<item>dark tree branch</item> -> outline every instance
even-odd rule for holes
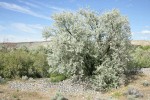
[[[67,32],[71,35],[72,35],[72,34],[68,28],[67,27],[65,23],[64,26]]]

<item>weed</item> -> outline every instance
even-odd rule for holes
[[[50,100],[69,100],[62,95],[63,94],[58,93]]]
[[[146,87],[149,86],[150,86],[150,82],[149,82],[146,80],[142,82],[142,85]]]
[[[122,93],[118,92],[116,92],[112,94],[112,97],[116,98],[120,98],[122,95]]]

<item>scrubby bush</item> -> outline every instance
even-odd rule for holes
[[[28,77],[26,76],[22,76],[22,80],[25,80],[23,81],[28,80]]]
[[[116,92],[112,94],[112,97],[116,98],[120,98],[123,94],[120,92]]]
[[[37,76],[42,77],[47,77],[48,75],[48,70],[49,68],[47,60],[47,55],[43,52],[36,52],[38,53],[33,53],[33,58],[34,64],[33,62],[32,72],[34,72],[34,74],[30,76],[35,76],[33,75]]]
[[[150,50],[150,46],[148,45],[146,46],[137,46],[143,50]]]
[[[64,74],[56,73],[52,73],[51,72],[50,77],[51,82],[59,82],[65,80],[67,78]]]
[[[142,83],[142,85],[146,87],[150,86],[150,82],[146,80],[145,79]]]
[[[15,48],[17,49],[11,50],[6,50],[8,51],[1,50],[0,53],[0,74],[2,77],[9,78],[13,78],[25,76],[25,75],[29,77],[44,77],[48,76],[48,72],[47,71],[49,67],[46,59],[47,58],[47,54],[46,56],[45,52],[40,51],[36,52],[32,50],[27,50],[27,49],[25,50],[21,48],[19,49]]]
[[[62,95],[63,94],[58,93],[50,100],[69,100]]]
[[[127,96],[131,96],[135,98],[143,98],[143,94],[137,89],[132,87],[129,87],[126,93]]]
[[[43,33],[46,39],[51,39],[51,44],[49,47],[50,52],[48,55],[48,62],[51,67],[49,70],[50,73],[55,72],[64,73],[68,76],[79,76],[83,80],[89,78],[92,80],[93,88],[100,90],[106,89],[119,86],[119,81],[127,68],[130,58],[129,54],[130,44],[130,30],[129,23],[126,17],[121,15],[118,10],[114,10],[107,12],[103,14],[99,14],[94,11],[87,9],[82,9],[76,12],[64,12],[57,14],[53,15],[54,23],[52,27],[48,28],[46,32]]]
[[[134,63],[137,69],[138,68],[150,68],[150,59],[149,61],[150,57],[150,46],[140,46],[136,48],[132,54]]]
[[[6,80],[0,76],[0,84],[2,84],[6,83]]]

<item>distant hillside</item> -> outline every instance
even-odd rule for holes
[[[30,49],[39,47],[40,46],[46,46],[51,42],[49,41],[38,41],[34,42],[17,42],[13,43],[15,42],[10,42],[0,43],[0,48],[1,46],[14,47],[18,47],[16,48],[25,47],[23,46],[30,48]]]
[[[0,46],[4,46],[3,45],[10,47],[18,47],[16,48],[25,46],[27,47],[30,48],[35,48],[39,46],[46,46],[51,43],[49,42],[51,41],[40,41],[36,42],[19,42],[15,43],[11,42],[4,43],[0,43]],[[144,46],[149,45],[150,47],[150,41],[140,40],[134,40],[130,42],[134,45],[143,45]]]
[[[142,40],[134,40],[130,42],[134,45],[136,45],[149,46],[150,46],[150,41]]]

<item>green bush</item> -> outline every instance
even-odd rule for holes
[[[139,46],[139,48],[141,48],[143,50],[150,50],[150,46],[146,45],[148,46]]]
[[[146,87],[150,86],[150,82],[146,80],[145,79],[142,83],[142,85]]]
[[[7,81],[3,78],[0,77],[0,84],[5,84]]]
[[[0,50],[0,75],[5,78],[13,78],[25,76],[25,75],[29,77],[46,77],[48,76],[48,72],[47,71],[49,67],[46,58],[47,60],[47,56],[44,51],[40,51],[37,49],[38,52],[35,52],[36,50],[35,51],[31,50],[27,50],[27,49],[25,50],[21,48],[20,49],[8,50],[9,51]]]
[[[116,98],[120,98],[123,94],[120,92],[116,92],[112,94],[112,97]]]
[[[65,80],[67,77],[63,74],[56,73],[52,73],[51,75],[50,73],[50,78],[51,82],[59,82]]]
[[[138,68],[150,68],[150,59],[149,61],[150,57],[150,46],[140,46],[136,48],[132,54],[133,58],[133,61],[137,69]]]

